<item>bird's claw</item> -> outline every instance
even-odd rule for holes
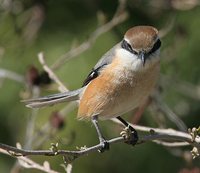
[[[138,136],[137,132],[133,127],[129,125],[130,126],[125,127],[121,133],[119,134],[124,138],[125,142],[126,143],[131,145],[135,145],[136,144],[138,140]]]
[[[108,142],[105,140],[104,140],[100,142],[101,146],[102,146],[101,149],[97,150],[101,153],[102,153],[107,150],[109,150],[110,146],[109,148],[109,142]]]

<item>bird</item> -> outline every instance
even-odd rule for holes
[[[27,107],[34,108],[38,108],[52,105],[63,102],[68,102],[78,100],[79,105],[77,118],[85,120],[91,120],[98,134],[99,142],[102,146],[100,152],[102,152],[109,149],[109,143],[104,137],[98,124],[98,120],[104,120],[116,118],[131,132],[129,138],[126,143],[134,145],[137,143],[138,139],[137,131],[126,121],[120,116],[142,105],[152,92],[155,86],[160,73],[160,51],[161,43],[158,30],[152,26],[134,26],[126,31],[122,40],[101,57],[84,81],[82,86],[78,89],[74,90],[33,99],[25,100],[24,101]]]

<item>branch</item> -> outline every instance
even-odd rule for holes
[[[35,169],[48,173],[58,173],[58,172],[51,169],[49,164],[50,163],[46,161],[42,164],[44,165],[41,165],[26,157],[21,156],[17,158],[19,162],[20,165],[25,168],[30,169]]]
[[[25,140],[24,148],[28,149],[32,148],[32,144],[34,140],[33,138],[34,134],[36,119],[38,115],[38,109],[32,109],[30,114],[28,115],[28,119],[26,127],[26,131]],[[32,98],[36,98],[39,97],[40,93],[40,91],[39,87],[35,86],[33,86],[32,91]]]
[[[58,173],[58,172],[51,169],[48,162],[46,161],[42,164],[44,165],[41,165],[26,157],[21,156],[17,157],[18,160],[20,165],[25,168],[31,169],[35,169],[48,173]],[[5,155],[9,155],[11,154],[6,151],[7,150],[0,149],[0,153],[7,154]]]
[[[179,130],[183,131],[187,131],[187,127],[183,121],[173,112],[170,108],[162,99],[160,95],[161,95],[158,90],[157,90],[152,97],[152,99],[157,109],[161,112],[173,123],[177,126]]]
[[[7,78],[15,81],[20,83],[24,83],[25,81],[24,77],[23,76],[16,73],[12,71],[0,68],[0,78]]]
[[[44,70],[48,73],[49,77],[57,83],[59,87],[59,90],[62,92],[68,91],[68,90],[65,86],[55,74],[51,68],[49,68],[45,61],[44,56],[44,55],[41,51],[38,55],[39,62],[40,62],[43,67]]]
[[[167,22],[167,23],[165,27],[159,30],[159,34],[160,38],[162,38],[166,36],[173,28],[175,23],[175,19],[173,18],[171,19]]]
[[[167,141],[167,143],[172,143],[172,146],[181,146],[190,145],[196,148],[198,153],[199,150],[200,152],[200,137],[198,136],[192,137],[191,134],[174,130],[172,129],[165,129],[153,128],[135,125],[132,125],[135,129],[139,131],[148,132],[148,134],[143,136],[141,135],[140,134],[139,139],[136,145],[151,141],[158,143],[158,141],[163,141]],[[21,149],[4,144],[0,143],[0,148],[6,151],[12,156],[18,157],[19,156],[38,155],[51,156],[55,156],[60,155],[64,156],[69,159],[67,160],[70,162],[81,156],[86,155],[93,152],[99,151],[102,147],[102,145],[100,144],[95,145],[88,148],[86,147],[81,147],[80,150],[76,150],[72,151],[68,150],[59,150],[56,145],[52,145],[52,146],[51,150],[27,150]],[[124,142],[124,138],[122,137],[117,137],[112,139],[108,140],[108,143],[111,144]],[[118,120],[113,120],[116,124],[121,124]],[[176,142],[176,145],[173,145],[174,142]],[[161,143],[158,144],[162,144],[162,142]]]
[[[196,100],[200,100],[200,85],[195,85],[187,81],[181,80],[177,78],[169,76],[162,74],[161,75],[161,81],[164,85],[168,86],[169,83],[174,86],[173,88],[180,93],[191,98]]]
[[[126,0],[119,0],[119,4],[117,9],[112,19],[107,23],[98,28],[90,35],[89,39],[81,44],[77,47],[72,49],[60,57],[51,67],[51,69],[55,70],[59,68],[65,63],[72,58],[77,56],[90,48],[99,36],[106,32],[107,32],[113,28],[114,27],[123,22],[128,18],[128,14],[125,10],[126,2]]]

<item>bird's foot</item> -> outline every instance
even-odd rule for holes
[[[125,142],[126,143],[134,146],[137,142],[138,140],[138,136],[137,132],[132,126],[128,125],[128,126],[124,128],[124,130],[119,134],[124,138]]]
[[[107,150],[109,150],[110,146],[109,148],[109,142],[104,139],[102,141],[101,139],[100,146],[101,144],[101,149],[97,150],[101,153],[102,153]]]

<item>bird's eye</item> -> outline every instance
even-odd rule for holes
[[[148,54],[152,54],[153,53],[160,48],[161,44],[161,43],[160,39],[158,39],[151,50],[150,50]]]
[[[139,54],[137,52],[133,50],[130,44],[125,40],[123,40],[121,44],[121,47],[126,50],[134,54]]]

